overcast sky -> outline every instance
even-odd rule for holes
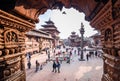
[[[85,15],[82,13],[80,13],[76,10],[72,8],[70,9],[66,9],[64,7],[62,11],[58,10],[47,10],[47,12],[46,12],[42,15],[39,16],[40,21],[37,25],[36,23],[36,29],[38,29],[42,28],[41,25],[44,25],[46,20],[47,22],[50,18],[52,20],[57,28],[61,33],[59,35],[61,39],[63,39],[68,38],[71,34],[71,32],[75,31],[76,33],[76,34],[80,35],[79,29],[81,28],[81,22],[84,24],[85,32],[84,36],[87,37],[88,37],[96,33],[96,32],[89,24],[89,22],[85,21]],[[64,10],[66,13],[67,14],[63,14]]]

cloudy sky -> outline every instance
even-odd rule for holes
[[[47,10],[47,12],[46,12],[42,15],[39,16],[40,21],[37,25],[36,23],[36,29],[38,29],[42,28],[41,25],[44,25],[46,20],[47,22],[50,18],[52,20],[59,31],[61,32],[60,35],[59,35],[61,39],[64,39],[69,37],[70,34],[71,36],[71,32],[75,31],[76,33],[76,34],[80,35],[79,29],[81,28],[81,22],[84,24],[85,32],[84,36],[87,37],[88,37],[96,33],[96,32],[89,24],[89,22],[85,21],[85,15],[82,13],[80,13],[76,10],[72,8],[70,9],[66,9],[64,7],[62,11],[58,10]],[[66,13],[67,14],[63,14],[64,10]]]

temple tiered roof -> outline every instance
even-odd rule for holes
[[[47,24],[43,25],[40,26],[45,27],[40,29],[41,30],[45,31],[49,33],[49,31],[53,31],[59,33],[61,32],[59,30],[58,32],[56,25],[55,27],[53,20],[52,22],[50,18],[49,20],[45,22]]]

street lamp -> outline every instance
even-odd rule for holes
[[[83,51],[83,39],[84,41],[83,35],[85,31],[84,30],[84,26],[82,22],[81,24],[80,32],[81,36],[81,55],[79,56],[81,56],[79,60],[80,61],[84,61],[86,60],[82,58],[84,58]]]

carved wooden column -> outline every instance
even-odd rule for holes
[[[25,74],[24,57],[25,44],[24,33],[29,30],[35,27],[34,24],[28,22],[24,20],[12,15],[1,10],[0,11],[0,81],[25,81],[26,79]]]
[[[104,69],[103,74],[102,81],[120,81],[120,9],[119,11],[120,7],[120,1],[118,0],[114,1],[116,0],[109,0],[109,1],[101,10],[95,17],[91,22],[91,25],[97,29],[101,31],[101,39],[103,47],[104,54],[103,55],[104,64],[103,67]]]
[[[39,39],[39,47],[40,53],[42,51],[42,47],[43,39],[42,37],[40,38]]]

